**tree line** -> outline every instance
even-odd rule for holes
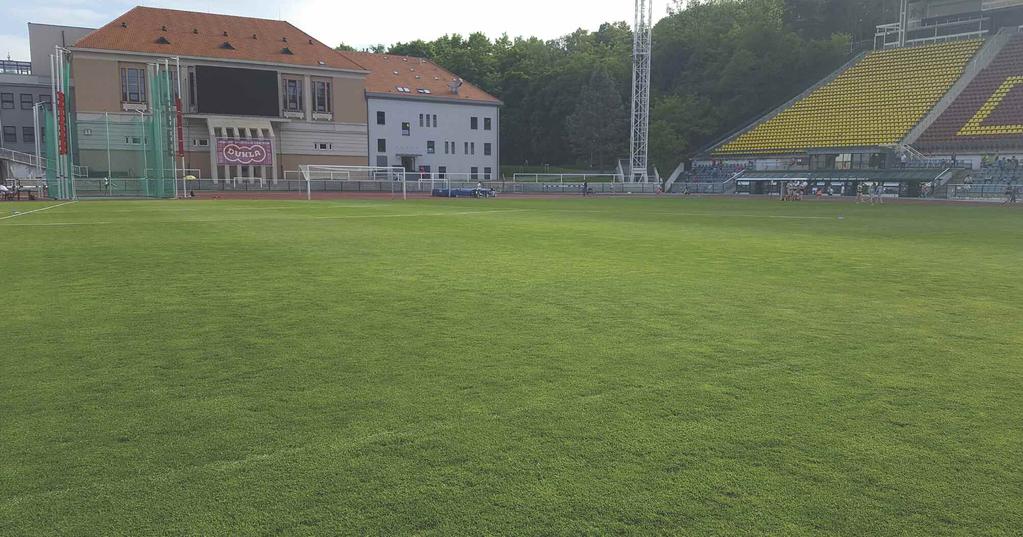
[[[666,175],[682,160],[794,96],[848,60],[859,49],[871,46],[875,25],[897,20],[897,0],[676,0],[653,30],[650,161]],[[370,51],[428,58],[503,100],[500,149],[504,165],[552,165],[598,169],[613,169],[617,159],[627,157],[631,95],[632,30],[627,22],[609,22],[592,31],[581,29],[553,41],[529,37],[491,39],[481,33],[443,36],[432,41],[421,40],[374,47]]]

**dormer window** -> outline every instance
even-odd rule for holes
[[[219,48],[227,50],[235,50],[235,47],[229,42],[225,41],[225,42],[221,44]]]
[[[155,43],[165,45],[169,45],[170,41],[165,37],[162,36],[157,39],[156,39]]]

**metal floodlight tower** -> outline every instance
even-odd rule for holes
[[[909,20],[909,0],[901,0],[900,11],[899,36],[899,47],[905,47],[907,42],[907,36]]]
[[[631,156],[628,182],[649,182],[648,155],[651,57],[652,37],[652,0],[635,0],[635,16],[633,62],[632,108],[631,123]]]

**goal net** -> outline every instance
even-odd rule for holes
[[[372,192],[389,193],[394,197],[400,195],[403,199],[406,195],[406,171],[400,167],[347,166],[335,165],[301,165],[300,169],[301,175],[306,187],[307,199],[311,200],[316,193],[357,192]]]

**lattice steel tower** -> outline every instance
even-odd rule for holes
[[[632,109],[631,128],[631,161],[628,182],[645,182],[649,181],[648,154],[651,57],[652,35],[652,0],[635,0],[635,13],[633,67]]]

